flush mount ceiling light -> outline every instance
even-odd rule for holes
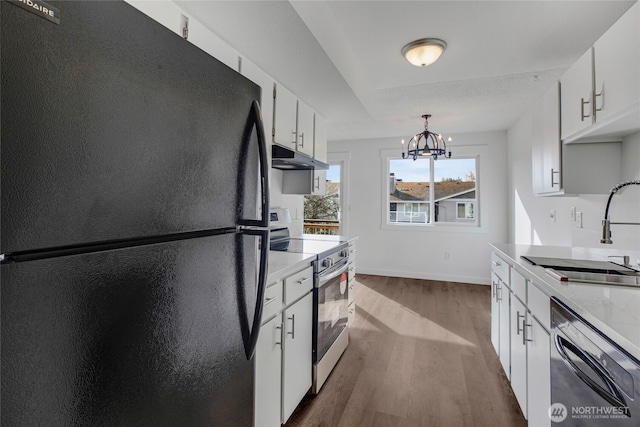
[[[413,65],[421,67],[427,66],[435,62],[440,56],[446,48],[447,44],[443,40],[434,38],[424,38],[409,43],[402,48],[402,54]]]
[[[433,133],[428,130],[428,120],[431,116],[429,113],[422,116],[425,120],[424,131],[415,135],[410,139],[405,152],[405,140],[401,139],[402,149],[402,158],[413,158],[414,162],[420,156],[432,156],[434,160],[437,160],[438,156],[442,156],[445,158],[451,158],[451,145],[452,139],[450,136],[446,142],[445,141],[441,134],[437,134]],[[424,145],[421,149],[420,143],[424,138]],[[450,144],[447,151],[447,141]]]

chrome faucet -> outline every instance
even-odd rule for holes
[[[609,210],[611,203],[613,195],[617,193],[620,189],[629,185],[640,185],[640,180],[635,180],[631,181],[625,181],[618,184],[611,189],[609,197],[606,205],[603,222],[602,238],[600,242],[604,244],[609,244],[613,243],[611,239],[611,234],[610,227],[612,224],[617,225],[640,225],[640,223],[628,222],[611,222],[609,219]]]

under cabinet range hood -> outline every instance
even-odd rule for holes
[[[313,158],[303,153],[295,151],[284,146],[274,143],[272,146],[272,167],[276,169],[287,170],[306,170],[323,169],[325,170],[329,168],[328,164]]]

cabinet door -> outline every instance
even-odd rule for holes
[[[511,378],[510,367],[510,295],[509,288],[501,280],[497,290],[498,294],[498,300],[500,316],[499,331],[499,358],[507,378]]]
[[[274,142],[292,149],[296,149],[296,130],[297,108],[297,99],[291,92],[279,84],[275,84],[274,87],[273,127],[272,134]]]
[[[491,339],[494,349],[498,355],[500,351],[499,341],[500,333],[500,307],[498,298],[498,294],[499,280],[493,271],[491,274],[491,285],[492,289],[491,300]]]
[[[528,387],[528,417],[529,425],[539,427],[550,426],[551,423],[548,414],[548,410],[551,403],[550,390],[550,336],[547,332],[536,319],[530,317],[527,323],[526,333],[527,345],[527,353],[528,361],[527,365]]]
[[[527,417],[527,359],[526,344],[523,331],[526,323],[526,308],[520,300],[512,295],[511,302],[511,326],[510,330],[511,346],[511,385],[517,400],[526,419]]]
[[[544,94],[541,100],[536,105],[534,111],[534,122],[532,152],[532,166],[533,190],[535,194],[541,194],[557,192],[561,189],[561,154],[560,125],[560,89],[559,82],[555,82]]]
[[[603,120],[632,106],[640,101],[640,7],[637,3],[614,24],[594,45],[595,73],[596,108],[596,121]]]
[[[582,55],[574,65],[570,67],[560,79],[561,87],[561,134],[563,139],[589,126],[593,123],[592,105],[593,81],[593,71],[592,48]]]
[[[314,158],[323,162],[327,162],[327,146],[328,136],[327,123],[325,118],[321,116],[317,113],[315,113],[314,118]]]
[[[327,170],[314,170],[313,175],[313,179],[311,193],[313,195],[326,195],[326,178]]]
[[[314,153],[314,112],[308,105],[301,101],[298,101],[298,111],[297,134],[297,150],[308,155],[313,157]]]
[[[281,372],[282,366],[281,362],[282,354],[281,348],[282,340],[282,317],[278,316],[262,326],[257,344],[255,358],[255,427],[279,427],[281,423],[281,383],[282,379]]]
[[[258,67],[246,58],[243,58],[242,62],[241,73],[243,75],[261,87],[261,95],[260,104],[263,120],[265,132],[265,137],[268,138],[272,131],[273,125],[273,91],[274,83],[273,79]],[[271,151],[269,148],[268,152],[270,156]]]
[[[312,292],[284,311],[284,343],[282,364],[283,370],[282,399],[282,423],[285,423],[311,387],[312,381]]]

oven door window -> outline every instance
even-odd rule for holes
[[[317,293],[317,324],[315,325],[317,329],[317,334],[315,358],[314,362],[319,361],[331,346],[336,339],[347,325],[348,309],[348,272],[344,272],[326,282],[322,282],[322,277],[319,278],[321,282],[320,286],[316,289]]]

